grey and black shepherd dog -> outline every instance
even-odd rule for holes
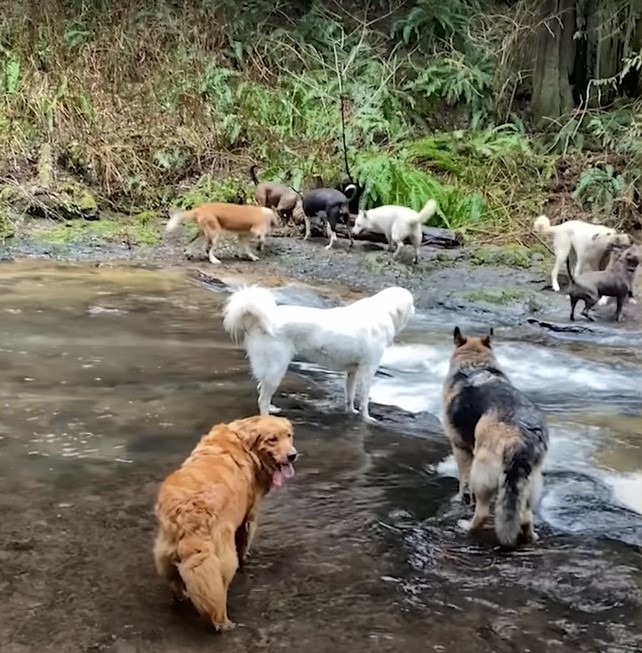
[[[501,545],[510,548],[516,547],[520,532],[527,541],[533,542],[539,539],[534,529],[532,511],[540,497],[542,482],[542,463],[548,448],[548,428],[542,411],[522,392],[515,387],[501,369],[491,346],[492,328],[485,337],[464,336],[457,326],[453,334],[455,346],[443,390],[443,423],[457,464],[459,477],[459,492],[454,499],[462,501],[467,486],[476,505],[473,520],[459,524],[469,531],[481,528],[489,517],[491,503],[495,495],[495,532]]]

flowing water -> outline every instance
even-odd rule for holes
[[[485,328],[468,317],[434,311],[419,315],[386,355],[371,393],[379,425],[367,426],[342,414],[342,377],[303,362],[293,365],[274,401],[294,423],[300,458],[294,480],[266,499],[253,558],[234,581],[229,608],[238,629],[219,638],[185,607],[172,608],[165,588],[155,576],[150,558],[154,527],[151,510],[158,482],[188,454],[199,436],[214,423],[255,413],[257,399],[244,355],[221,330],[220,312],[226,293],[191,282],[184,272],[66,266],[6,265],[0,273],[0,536],[1,576],[0,649],[3,653],[97,651],[178,653],[207,650],[370,651],[640,651],[640,549],[642,501],[640,410],[640,332],[605,328],[598,342],[577,333],[554,338],[527,327],[500,329],[495,341],[499,359],[516,384],[540,403],[550,417],[551,447],[545,468],[545,491],[537,518],[541,542],[511,554],[499,552],[490,534],[471,540],[456,525],[471,509],[450,502],[457,485],[452,457],[438,422],[441,386],[448,364],[454,319],[465,328]],[[299,285],[278,288],[278,301],[326,306],[339,299]]]

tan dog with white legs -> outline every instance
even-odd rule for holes
[[[170,219],[165,227],[166,232],[173,232],[183,221],[190,220],[195,222],[198,230],[196,234],[189,243],[191,245],[200,238],[205,239],[209,259],[212,264],[220,264],[220,260],[214,255],[214,248],[222,232],[227,231],[237,235],[242,250],[250,260],[257,261],[258,257],[250,251],[250,242],[255,236],[258,240],[257,250],[260,251],[273,227],[278,225],[278,217],[272,209],[257,206],[226,203],[207,203],[186,211],[170,211]]]

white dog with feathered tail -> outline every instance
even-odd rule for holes
[[[396,247],[392,258],[397,257],[407,239],[414,248],[414,255],[413,262],[417,263],[419,256],[419,251],[422,241],[422,225],[437,211],[438,205],[434,199],[429,199],[420,212],[406,207],[394,205],[385,205],[373,209],[359,211],[352,231],[355,236],[363,231],[383,234],[386,238],[390,250]]]
[[[369,413],[369,396],[371,384],[385,350],[408,323],[415,311],[413,296],[409,291],[400,287],[389,287],[370,297],[364,298],[346,306],[326,309],[301,306],[277,305],[271,291],[258,287],[249,287],[234,292],[224,308],[224,328],[236,342],[243,339],[253,375],[258,382],[258,407],[261,415],[279,411],[272,406],[271,401],[283,378],[291,361],[296,357],[321,365],[329,369],[346,372],[345,403],[347,412],[355,413],[355,397],[360,384],[359,411],[365,421],[375,422]]]

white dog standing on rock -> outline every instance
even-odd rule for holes
[[[345,391],[346,412],[357,413],[354,407],[357,385],[361,386],[359,407],[362,418],[366,421],[374,422],[369,413],[369,394],[372,381],[386,349],[415,313],[413,296],[409,291],[400,287],[389,287],[370,297],[364,298],[346,306],[324,309],[303,306],[277,305],[271,291],[258,287],[249,287],[234,292],[228,301],[224,311],[224,328],[236,342],[243,338],[253,375],[258,382],[260,415],[279,411],[271,405],[272,398],[287,371],[290,362],[296,357],[321,365],[329,369],[346,372]]]
[[[422,210],[418,212],[406,207],[394,205],[385,205],[373,209],[360,211],[357,217],[352,231],[355,236],[364,231],[383,234],[387,240],[390,250],[396,246],[393,258],[397,257],[405,241],[409,240],[415,251],[413,262],[417,263],[422,239],[422,224],[432,216],[437,211],[437,202],[431,198],[426,203]]]
[[[555,261],[551,274],[552,289],[556,292],[560,291],[558,276],[561,267],[566,261],[572,248],[575,252],[577,259],[573,276],[578,276],[581,272],[583,267],[594,236],[600,234],[616,235],[616,229],[579,220],[571,220],[558,225],[552,226],[548,217],[541,215],[534,222],[533,227],[536,233],[543,235],[553,235],[553,246]]]

